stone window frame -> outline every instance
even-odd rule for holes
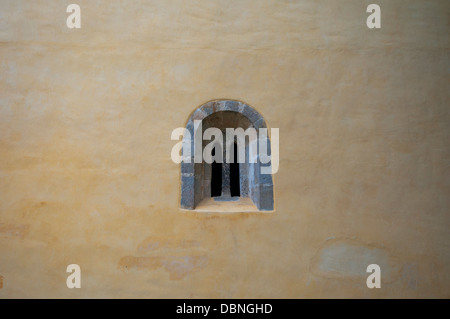
[[[204,163],[194,163],[194,156],[195,152],[194,145],[194,120],[202,120],[215,113],[225,111],[236,112],[244,116],[257,131],[261,128],[268,128],[263,116],[252,107],[247,104],[237,100],[222,99],[210,101],[202,105],[192,112],[185,127],[189,131],[191,138],[191,154],[190,163],[181,162],[181,185],[180,208],[184,210],[194,210],[200,201],[205,198],[207,191],[205,188],[204,171]],[[272,174],[261,174],[260,170],[261,166],[270,166],[270,162],[266,164],[261,163],[258,154],[255,165],[254,163],[248,177],[251,181],[251,188],[248,195],[259,211],[274,212],[274,200],[273,179]],[[269,155],[271,150],[270,136],[267,134],[266,142]],[[233,201],[229,201],[229,205],[233,205]],[[254,142],[258,144],[259,140]]]

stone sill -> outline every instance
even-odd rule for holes
[[[263,211],[259,210],[250,198],[245,197],[241,197],[237,200],[227,201],[217,201],[212,198],[206,198],[201,201],[194,210],[189,210],[181,209],[184,211],[196,212],[209,213],[255,213],[272,213],[275,211]]]

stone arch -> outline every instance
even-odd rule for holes
[[[196,145],[194,141],[197,133],[203,135],[204,130],[210,127],[216,127],[224,131],[226,127],[236,128],[240,127],[244,129],[251,127],[257,131],[261,128],[267,128],[264,118],[252,107],[242,102],[234,100],[215,100],[203,104],[192,113],[188,120],[185,128],[191,135],[185,134],[183,142],[191,146],[191,155],[182,155],[183,161],[181,165],[181,209],[194,210],[198,204],[210,194],[211,177],[210,175],[211,165],[205,162],[195,163],[194,158],[196,153],[202,154],[204,146],[211,141],[202,141],[201,145]],[[256,150],[261,142],[267,143],[267,148],[270,155],[270,136],[262,137],[258,134],[256,138],[245,143],[246,157],[246,163],[239,165],[241,197],[249,197],[257,208],[262,211],[273,211],[274,207],[273,183],[272,174],[262,174],[260,167],[265,166],[270,166],[270,162],[266,164],[261,163],[258,151],[255,163],[248,163],[250,143]],[[227,195],[226,173],[226,167],[223,184],[224,199]],[[202,133],[198,127],[194,127],[194,121],[202,121]],[[225,163],[225,154],[226,144],[224,143],[224,152],[223,157]],[[233,205],[232,200],[229,205]]]

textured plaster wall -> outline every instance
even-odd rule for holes
[[[296,297],[450,297],[449,197],[450,193],[449,58],[449,0],[399,0],[199,1],[76,1],[81,7],[82,29],[70,31],[66,26],[66,6],[74,1],[1,1],[0,14],[0,297],[141,297]],[[241,100],[261,112],[269,126],[280,128],[280,171],[274,176],[276,213],[210,214],[179,211],[180,167],[170,160],[172,129],[184,126],[191,112],[206,101],[223,98]],[[382,8],[382,29],[370,30],[365,26],[367,4],[377,2]],[[372,262],[382,266],[382,289],[367,289],[365,267]],[[79,263],[82,273],[82,289],[66,288],[66,265]]]

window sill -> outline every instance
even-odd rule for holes
[[[262,211],[257,208],[250,198],[243,198],[241,197],[236,200],[228,201],[222,201],[214,200],[214,198],[206,198],[201,201],[194,210],[189,210],[194,212],[215,213],[256,213],[271,213],[274,211]]]

